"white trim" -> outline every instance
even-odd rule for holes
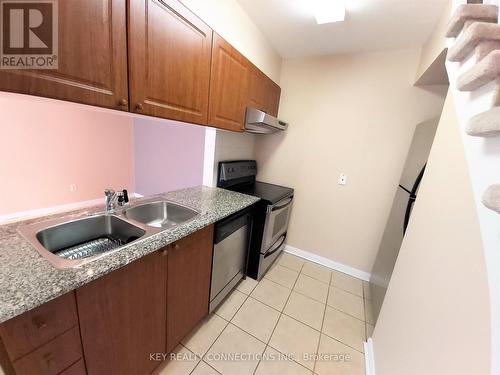
[[[364,343],[365,363],[365,374],[368,375],[376,375],[375,366],[374,350],[373,346],[373,342],[372,338],[368,338],[366,343],[365,341]]]
[[[212,128],[206,128],[205,131],[204,152],[203,171],[203,185],[211,187],[215,186],[214,172],[215,168],[215,161],[216,139],[216,130]]]
[[[370,273],[360,270],[338,262],[329,259],[315,254],[310,252],[299,249],[289,245],[286,245],[284,251],[291,254],[324,266],[332,269],[355,277],[366,281],[370,281]]]
[[[44,216],[76,210],[94,206],[99,205],[104,205],[104,197],[91,200],[83,201],[67,204],[43,208],[31,210],[17,212],[9,214],[4,215],[0,215],[0,225],[6,224],[38,217]],[[134,193],[129,196],[136,198],[140,198],[144,196],[143,195],[136,193]]]

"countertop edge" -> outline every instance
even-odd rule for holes
[[[82,267],[78,270],[73,269],[67,270],[57,270],[38,254],[35,249],[21,235],[17,235],[20,247],[28,245],[34,253],[46,263],[45,267],[52,267],[52,272],[63,277],[65,272],[88,270],[83,279],[77,279],[69,281],[57,289],[40,296],[31,296],[27,298],[23,296],[19,296],[23,301],[12,303],[1,301],[0,312],[0,324],[46,303],[54,299],[72,291],[123,267],[172,243],[188,236],[231,215],[247,208],[258,202],[260,198],[223,190],[225,195],[233,199],[240,198],[237,205],[229,209],[221,209],[222,212],[203,212],[197,217],[187,222],[137,241],[120,249],[121,258],[116,254],[110,254],[102,258],[100,271],[94,272],[91,266],[93,262],[87,263],[86,267]],[[186,202],[171,197],[176,194],[193,191],[192,195],[197,194],[192,188],[142,198],[138,200],[147,200],[155,197],[168,199],[178,203],[186,204]],[[206,192],[215,193],[222,190],[218,188],[198,187],[201,202],[203,199],[202,195]],[[29,220],[31,222],[44,220],[55,215],[49,215]],[[5,275],[0,275],[0,287],[7,281]],[[6,224],[5,227],[19,226],[22,222]],[[107,260],[112,261],[109,266],[102,268],[102,264]],[[34,295],[38,288],[32,288]]]

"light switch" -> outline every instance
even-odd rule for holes
[[[341,185],[346,185],[347,183],[347,175],[343,173],[341,173],[338,180],[338,184]]]

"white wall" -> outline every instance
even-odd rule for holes
[[[431,35],[424,45],[422,51],[416,77],[416,82],[423,77],[423,76],[433,64],[441,53],[446,49],[446,40],[445,35],[448,25],[452,7],[453,0],[449,0],[447,4],[443,9],[441,16],[434,29]]]
[[[190,125],[175,121],[144,118],[134,119],[133,132],[133,139],[135,192],[144,196],[177,190],[202,184],[204,156],[205,128],[195,125]]]
[[[411,218],[373,336],[376,374],[380,375],[395,374],[490,374],[490,320],[488,286],[480,229],[465,154],[452,95],[448,95],[425,174]]]
[[[256,136],[248,133],[238,133],[207,128],[205,135],[205,162],[203,176],[203,184],[207,186],[216,186],[218,169],[218,162],[228,160],[251,160],[255,159],[255,140]]]
[[[473,137],[466,134],[465,129],[470,118],[475,115],[489,110],[497,103],[498,93],[498,80],[492,82],[471,93],[467,92],[461,92],[456,89],[456,83],[459,76],[465,72],[472,66],[477,63],[476,58],[473,53],[461,63],[446,62],[450,78],[460,130],[465,150],[465,154],[469,167],[476,210],[479,220],[483,244],[482,250],[486,263],[485,273],[489,283],[490,312],[491,320],[491,347],[490,351],[491,373],[500,374],[500,322],[500,215],[486,208],[481,201],[485,191],[489,186],[500,183],[500,137],[491,138]],[[465,3],[465,0],[454,0],[453,11],[461,4]],[[491,0],[484,3],[499,5],[497,0]],[[450,46],[455,43],[455,39],[448,39],[447,43]]]
[[[182,2],[251,61],[255,65],[278,84],[280,78],[282,59],[275,51],[262,33],[235,0],[182,0]],[[205,145],[203,184],[209,186],[215,186],[217,174],[217,165],[220,160],[255,159],[255,136],[247,134],[235,133],[206,128]]]
[[[263,34],[235,0],[181,0],[184,4],[200,17],[205,22],[237,49],[241,53],[273,80],[279,84],[280,71],[281,67],[281,58],[272,47]]]
[[[366,272],[370,272],[386,222],[415,126],[428,119],[439,116],[444,101],[443,88],[428,90],[412,87],[420,56],[420,49],[358,54],[284,61],[281,79],[282,94],[280,117],[290,123],[288,130],[279,134],[256,138],[256,154],[260,168],[259,179],[295,188],[296,192],[290,227],[288,244],[295,247]],[[340,173],[348,174],[347,186],[338,186],[337,180]]]

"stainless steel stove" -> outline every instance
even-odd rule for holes
[[[225,161],[219,163],[217,186],[226,189],[262,198],[252,209],[252,229],[251,233],[248,260],[247,275],[255,279],[260,280],[271,266],[285,247],[290,216],[293,202],[294,190],[290,188],[256,181],[257,169],[257,164],[255,160],[240,160],[236,161]]]

